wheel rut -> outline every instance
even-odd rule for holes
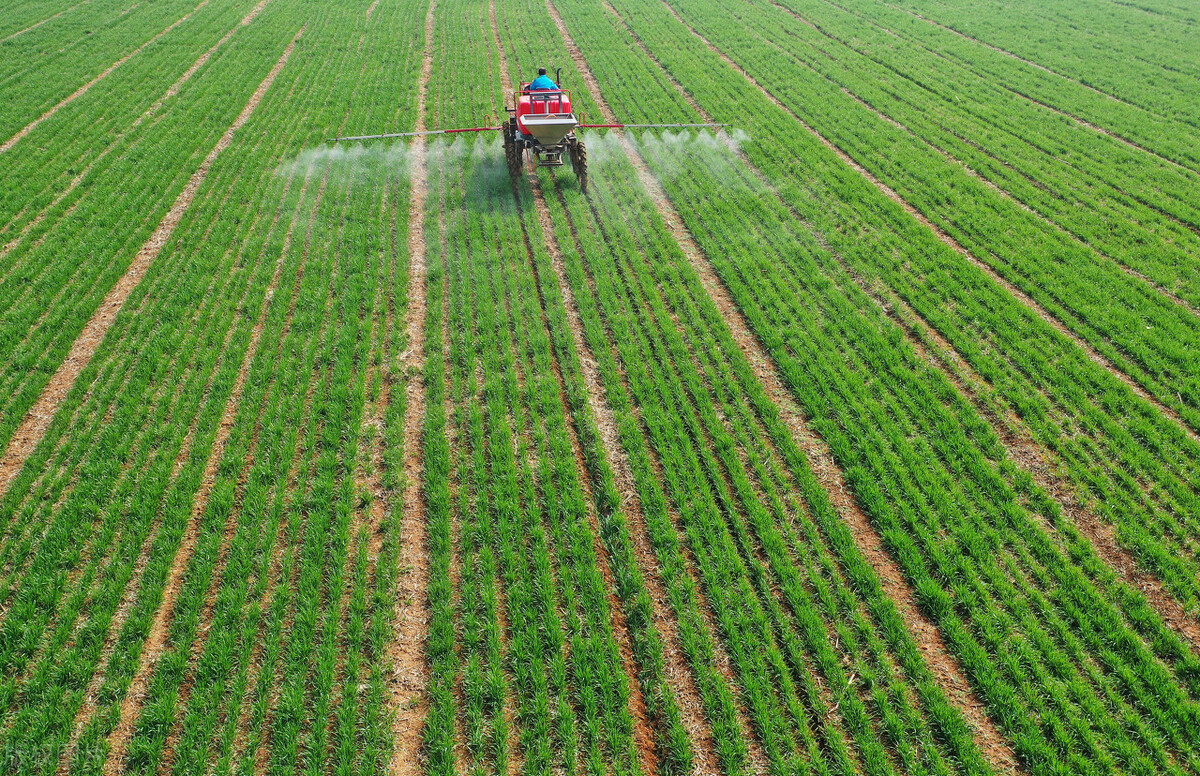
[[[595,507],[596,503],[592,485],[593,479],[574,423],[568,422],[566,429],[575,455],[577,468],[588,506],[587,515],[594,539],[593,547],[598,567],[608,590],[609,607],[622,661],[627,677],[630,712],[634,722],[634,738],[643,766],[648,774],[657,773],[658,767],[654,732],[638,678],[639,671],[632,647],[623,605],[616,592],[617,588]],[[612,412],[603,398],[593,356],[582,335],[582,325],[563,266],[563,258],[548,215],[545,197],[535,173],[527,171],[541,230],[567,314],[572,337],[583,371],[592,418],[600,427],[608,425],[608,433],[601,429],[601,439],[606,442],[616,437]],[[498,52],[502,87],[506,94],[513,90],[508,65],[496,18],[495,0],[489,0],[489,16],[492,36]],[[564,413],[569,420],[574,414],[566,394],[566,384],[556,357],[554,369]],[[610,466],[614,464],[615,448],[605,444],[603,452]],[[549,337],[550,325],[544,312],[546,303],[543,297],[540,301],[543,309],[542,324]],[[527,231],[525,237],[531,265],[535,256]],[[626,503],[637,494],[623,492]],[[532,271],[537,275],[535,264]]]

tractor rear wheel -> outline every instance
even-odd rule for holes
[[[522,171],[522,150],[519,145],[517,124],[515,118],[506,122],[504,126],[504,149],[507,165],[510,175],[514,180],[520,178]]]
[[[588,181],[587,156],[585,144],[579,140],[575,140],[570,147],[570,157],[573,169],[578,180],[581,191],[586,194]]]

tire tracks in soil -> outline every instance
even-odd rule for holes
[[[665,674],[677,700],[683,725],[690,735],[695,752],[695,775],[702,776],[721,772],[714,751],[713,733],[704,715],[702,702],[691,671],[679,643],[679,636],[651,543],[645,529],[646,519],[641,499],[635,487],[631,465],[618,437],[615,415],[608,402],[596,359],[583,334],[583,322],[568,279],[561,251],[557,244],[551,252],[551,265],[562,296],[567,319],[579,358],[590,409],[598,430],[604,456],[622,500],[621,506],[627,517],[634,553],[652,604],[653,620],[662,643]],[[535,190],[535,198],[541,211],[545,212],[546,204],[539,184]],[[543,232],[552,239],[552,224],[542,223]]]
[[[706,731],[710,743],[715,740],[703,711],[703,703],[700,699],[694,673],[680,645],[676,619],[670,614],[672,607],[667,594],[660,584],[657,595],[648,582],[648,592],[654,597],[656,621],[663,626],[664,658],[673,651],[679,662],[674,666],[667,662],[668,673],[680,678],[674,688],[678,697],[687,701],[680,707],[688,706],[694,710],[693,722],[701,732]],[[732,661],[716,634],[721,633],[714,612],[707,600],[697,568],[697,563],[686,541],[678,545],[690,583],[690,594],[694,601],[713,659],[712,663],[733,695],[738,687]],[[769,771],[766,756],[755,734],[744,705],[734,698],[740,739],[746,744],[748,762],[751,774],[764,774]],[[630,528],[639,565],[647,571],[647,577],[661,581],[655,552],[649,536],[643,510],[641,522],[630,521]],[[621,386],[631,396],[631,413],[636,420],[641,434],[647,440],[652,439],[649,427],[637,404],[632,401],[633,393],[626,368],[615,345],[616,336],[605,320],[603,326]],[[663,483],[667,479],[657,452],[651,443],[645,450],[655,480]],[[687,537],[680,514],[668,503],[665,510],[672,526],[679,536]],[[593,298],[600,299],[594,278],[584,266],[589,293]],[[568,216],[568,224],[578,249],[582,253],[577,226]],[[617,438],[614,449],[619,456],[627,458]],[[560,205],[566,210],[565,198],[560,188],[557,192]],[[720,764],[712,763],[712,773],[720,773]],[[688,685],[697,690],[695,697],[688,694]],[[635,489],[632,495],[640,501]],[[595,366],[594,358],[588,365]]]
[[[424,387],[426,299],[428,273],[424,218],[428,194],[426,141],[419,135],[412,145],[408,231],[409,271],[405,317],[406,354],[400,357],[409,376],[406,385],[406,413],[403,432],[405,482],[401,496],[402,515],[399,528],[401,540],[394,620],[398,637],[388,645],[386,659],[392,673],[390,707],[393,714],[393,750],[389,767],[390,776],[417,776],[420,772],[420,745],[428,702],[424,694],[430,678],[425,643],[429,617],[428,589],[429,569],[425,507],[422,486],[424,469],[421,441],[425,415],[425,391]],[[418,90],[415,132],[426,130],[427,101],[433,63],[433,37],[437,0],[431,0],[424,21],[425,42]]]
[[[678,699],[685,726],[693,736],[698,773],[720,773],[712,729],[705,717],[695,677],[680,646],[678,630],[670,613],[671,604],[658,574],[655,554],[647,532],[645,516],[633,480],[631,465],[617,437],[615,416],[603,396],[604,390],[594,356],[582,337],[583,325],[560,254],[553,265],[561,288],[589,390],[589,402],[594,392],[599,394],[599,410],[594,408],[610,464],[625,495],[635,553],[644,572],[664,646],[665,667]],[[615,116],[603,98],[599,84],[553,3],[547,0],[547,9],[575,66],[607,123],[614,123]],[[748,756],[751,772],[764,773],[768,770],[766,756],[754,735],[745,709],[739,703],[737,721],[749,750]],[[705,626],[711,635],[719,632],[695,569],[695,559],[689,555],[685,560]],[[738,687],[731,661],[718,640],[712,641],[718,670],[730,688]],[[665,478],[655,451],[649,449],[656,477],[661,481]],[[682,536],[681,517],[672,511],[671,523]],[[628,390],[628,378],[614,349],[622,382]],[[644,419],[637,412],[643,433],[647,433]],[[622,136],[622,144],[628,154],[631,148]],[[615,335],[605,327],[609,340]],[[572,234],[577,227],[571,222]],[[564,204],[559,191],[560,204]]]
[[[0,153],[7,152],[39,125],[51,117],[62,108],[82,96],[96,84],[105,78],[130,59],[186,21],[196,12],[205,6],[210,0],[202,0],[197,6],[157,34],[111,65],[105,70],[49,109],[36,119],[28,124],[0,145]]]
[[[896,563],[886,551],[883,542],[845,484],[845,476],[825,441],[808,426],[807,419],[788,391],[773,360],[761,344],[705,254],[693,238],[649,168],[627,139],[622,138],[626,153],[667,228],[695,271],[741,350],[824,487],[836,511],[851,528],[859,551],[875,570],[884,589],[899,610],[942,691],[963,714],[971,726],[981,752],[1004,769],[1015,769],[1016,755],[975,694],[959,661],[952,655],[935,625],[919,609],[914,592]],[[594,95],[608,123],[614,118],[611,110],[601,98],[597,82],[590,73],[581,73],[590,86],[596,85]],[[750,77],[687,25],[664,0],[663,5],[712,51],[746,77]],[[575,52],[579,49],[571,40],[567,47]],[[577,64],[587,66],[580,52]],[[557,25],[562,18],[552,10]],[[568,40],[563,24],[564,40]]]
[[[1132,392],[1175,423],[1193,442],[1200,444],[1200,434],[1187,423],[1178,412],[1167,406],[1140,384],[1025,292],[1001,275],[998,271],[963,247],[955,238],[944,231],[830,140],[824,137],[777,98],[739,65],[686,22],[666,0],[660,0],[671,15],[711,52],[742,77],[772,103],[908,214],[932,232],[944,244],[953,250],[1005,291],[1029,311],[1078,347],[1087,358],[1121,382]]]
[[[270,300],[282,269],[282,255],[264,300],[237,378],[226,405],[204,473],[203,483],[194,500],[192,513],[164,585],[164,594],[139,658],[139,664],[123,699],[119,723],[110,734],[105,773],[119,772],[149,682],[151,671],[165,650],[169,622],[182,587],[183,573],[191,558],[198,537],[199,523],[214,485],[216,471],[232,430],[249,370],[260,341]],[[232,143],[234,134],[250,117],[287,62],[304,30],[302,26],[239,115],[193,176],[166,217],[138,255],[133,265],[102,305],[102,312],[93,317],[72,349],[72,354],[79,352],[78,361],[67,360],[56,374],[55,379],[70,365],[72,373],[62,380],[53,407],[66,395],[81,369],[87,364],[133,288],[139,282],[178,224],[217,157]],[[35,408],[42,405],[57,381],[53,379]]]
[[[587,517],[593,537],[593,548],[598,568],[605,583],[614,633],[627,679],[629,711],[634,721],[634,740],[647,773],[654,774],[658,771],[656,738],[638,679],[638,670],[623,605],[618,595],[607,549],[602,540],[591,475],[575,424],[588,422],[582,418],[566,424],[566,429],[576,461],[576,466],[587,504]],[[583,372],[592,419],[601,427],[607,426],[607,431],[601,431],[605,457],[615,474],[615,449],[607,443],[615,437],[615,423],[612,412],[603,397],[593,357],[582,333],[582,325],[565,273],[562,254],[550,222],[546,201],[536,174],[527,168],[526,175],[531,187],[536,212],[566,310],[571,333]],[[498,54],[502,88],[506,95],[512,92],[512,84],[507,61],[497,22],[495,0],[489,0],[489,14],[491,31]],[[565,417],[571,419],[574,415],[567,395],[566,384],[557,355],[552,364]],[[532,272],[536,278],[538,273],[530,234],[525,230],[524,235]],[[539,284],[539,300],[542,310],[542,324],[549,338],[551,330]],[[622,494],[624,502],[629,505],[636,496],[631,490]],[[617,480],[619,487],[628,483]]]

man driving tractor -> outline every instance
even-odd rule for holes
[[[555,91],[560,90],[558,86],[553,80],[548,77],[546,68],[543,67],[538,69],[538,76],[528,85],[528,91]]]

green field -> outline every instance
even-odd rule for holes
[[[714,775],[719,774],[1200,774],[1200,4],[1173,0],[0,0],[0,774]],[[586,193],[568,166],[509,171],[499,132],[331,144],[330,137],[498,125],[516,84],[555,67],[587,123],[723,123],[723,129],[580,130],[590,161]]]

